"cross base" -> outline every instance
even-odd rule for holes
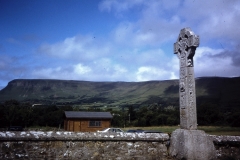
[[[169,152],[171,156],[177,158],[175,159],[180,159],[199,160],[206,160],[215,159],[216,155],[216,150],[214,146],[213,142],[210,136],[205,133],[204,131],[200,130],[192,130],[178,129],[174,131],[173,130],[171,137],[170,145],[170,149]]]

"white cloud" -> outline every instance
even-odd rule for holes
[[[229,1],[221,0],[208,0],[194,1],[190,0],[180,1],[173,1],[175,2],[164,0],[160,1],[150,0],[149,1],[135,0],[130,1],[126,0],[106,0],[99,4],[100,10],[121,14],[126,17],[128,16],[128,12],[137,8],[141,10],[135,20],[122,23],[115,29],[115,38],[117,42],[128,43],[135,46],[148,45],[155,45],[161,43],[170,41],[175,38],[181,28],[188,27],[192,28],[196,33],[201,35],[201,39],[209,41],[213,40],[216,42],[233,43],[240,38],[240,30],[238,29],[240,25],[240,9],[240,1],[236,0]]]
[[[235,41],[240,35],[240,30],[236,27],[240,25],[240,21],[236,21],[240,16],[240,1],[233,1],[227,3],[221,0],[206,1],[208,0],[196,1],[187,0],[182,2],[178,1],[173,2],[166,0],[159,1],[151,0],[147,1],[141,0],[104,0],[99,5],[100,11],[105,11],[115,13],[119,21],[118,25],[107,35],[104,38],[96,39],[91,35],[80,35],[68,38],[61,42],[53,44],[42,45],[39,51],[64,59],[70,59],[75,61],[70,68],[73,70],[67,72],[71,77],[90,80],[118,80],[137,81],[157,79],[174,79],[179,77],[179,60],[175,54],[170,56],[161,48],[165,45],[172,47],[180,31],[184,27],[189,27],[193,29],[196,34],[200,35],[201,44],[205,42],[205,47],[198,47],[194,59],[196,76],[224,75],[227,76],[236,75],[238,59],[233,59],[233,54],[223,57],[225,51],[223,50],[222,41],[226,47],[235,45],[231,40]],[[128,14],[136,9],[139,10],[138,14],[129,19]],[[221,49],[214,49],[209,46],[215,43],[221,44]],[[62,71],[58,75],[62,75],[66,72]],[[57,66],[51,72],[56,71]],[[206,47],[206,42],[210,43]]]
[[[68,70],[65,68],[61,67],[57,66],[59,67],[46,67],[38,68],[32,71],[34,72],[31,73],[33,77],[39,78],[56,79],[72,79],[73,77],[72,73]]]
[[[219,39],[222,41],[227,41],[226,43],[230,41],[232,39],[237,40],[240,35],[239,27],[240,23],[237,19],[240,19],[240,1],[236,0],[229,1],[221,0],[204,0],[198,1],[186,0],[183,5],[180,9],[178,13],[184,20],[185,18],[185,23],[195,28],[197,33],[201,35],[201,39],[211,40],[212,39]]]
[[[224,55],[221,53],[225,52],[221,49],[214,49],[207,47],[199,47],[196,51],[195,58],[194,56],[195,72],[197,77],[204,76],[230,76],[230,77],[239,75],[239,68],[236,68],[238,67],[231,65],[233,64],[233,60],[230,54],[228,55],[224,54]]]
[[[222,51],[223,53],[223,49],[213,49],[209,47],[198,47],[196,50],[196,52],[194,58],[197,60],[195,61],[200,61],[200,59],[205,57],[217,55],[221,53]]]
[[[105,0],[103,1],[99,4],[99,7],[100,11],[107,11],[109,12],[113,10],[118,13],[129,9],[137,5],[143,4],[144,0],[130,0],[132,1],[126,0],[120,0],[122,1],[116,0]]]
[[[194,59],[194,67],[195,77],[214,76],[223,76],[230,77],[239,76],[239,67],[238,65],[240,61],[240,59],[237,60],[237,62],[235,61],[237,58],[236,53],[234,53],[234,51],[230,52],[230,51],[227,52],[222,49],[215,49],[208,47],[198,47],[195,54]],[[172,78],[168,78],[170,79],[174,79],[179,77],[179,59],[175,56],[165,65],[167,65],[169,70],[172,74]]]
[[[80,63],[79,63],[72,65],[67,65],[63,67],[58,66],[54,67],[50,67],[50,66],[38,68],[33,71],[32,74],[33,77],[41,78],[60,79],[82,80],[95,81],[116,81],[120,80],[124,81],[124,80],[128,79],[128,70],[124,67],[119,64],[112,64],[114,63],[110,61],[112,60],[105,59],[101,59],[103,60],[96,61],[88,65],[84,65]]]
[[[159,8],[170,10],[176,8],[180,3],[180,1],[174,1],[174,3],[168,0],[160,0],[162,1],[156,0],[147,0],[149,1],[143,0],[130,0],[132,1],[126,0],[103,0],[99,5],[99,7],[100,11],[104,11],[111,12],[111,11],[119,13],[119,12],[123,12],[129,10],[130,10],[135,7],[139,7],[139,6],[143,8],[151,8],[152,11],[159,10]]]
[[[144,19],[139,20],[141,21],[133,22],[126,22],[119,24],[119,25],[112,33],[115,44],[122,45],[125,47],[140,47],[149,46],[147,47],[155,46],[155,47],[167,42],[174,40],[175,40],[182,25],[180,23],[177,16],[173,16],[170,21],[167,21],[158,17],[153,17],[154,20]]]
[[[107,58],[102,58],[104,59],[99,59],[93,62],[93,64],[91,64],[93,73],[89,76],[93,79],[103,81],[124,81],[129,80],[128,74],[129,76],[129,70],[125,67],[119,63],[117,63],[112,60]]]
[[[210,48],[210,44],[224,42],[219,39],[225,39],[226,48],[232,45],[226,39],[235,40],[240,36],[240,30],[236,30],[236,26],[240,26],[240,22],[235,20],[239,18],[240,12],[238,8],[239,2],[235,1],[231,1],[225,5],[222,1],[193,1],[187,0],[182,2],[178,1],[174,2],[165,0],[162,1],[126,0],[121,1],[117,0],[104,0],[99,5],[99,9],[102,11],[112,12],[117,14],[117,16],[121,15],[118,25],[105,36],[96,38],[91,35],[80,35],[67,38],[61,42],[50,44],[44,44],[39,48],[39,52],[72,64],[64,67],[59,67],[60,65],[46,67],[36,71],[35,74],[41,77],[49,77],[63,79],[74,79],[104,81],[116,81],[120,80],[127,81],[142,81],[151,80],[174,79],[179,78],[179,59],[172,53],[167,53],[163,48],[171,47],[176,40],[180,30],[184,27],[189,27],[194,26],[193,29],[196,34],[200,35],[201,43],[205,41],[205,47],[198,47],[194,59],[196,76],[206,76],[223,75],[228,76],[237,75],[237,68],[232,64],[239,64],[238,59],[233,61],[233,54],[223,57],[224,48],[218,49]],[[131,19],[125,14],[137,8],[139,9],[138,15]],[[206,47],[206,40],[212,42]]]
[[[87,61],[91,61],[97,58],[108,55],[110,51],[110,48],[107,42],[103,41],[99,38],[97,41],[94,36],[86,35],[87,36],[82,36],[78,35],[73,37],[67,38],[64,41],[53,44],[43,44],[38,50],[38,52],[60,58],[66,59],[70,59]],[[106,44],[102,43],[105,42]]]
[[[91,68],[87,66],[83,66],[82,64],[76,64],[78,65],[74,65],[74,73],[78,74],[76,75],[81,75],[86,74],[90,72],[91,72]]]
[[[170,79],[178,79],[179,77],[179,66],[180,68],[179,64],[179,60],[177,56],[178,55],[174,55],[171,60],[167,63],[166,64],[169,72],[171,72],[171,76]]]
[[[165,66],[164,62],[168,62],[169,59],[162,49],[159,48],[159,49],[150,48],[146,50],[141,50],[139,47],[139,50],[136,49],[129,54],[128,53],[128,58],[129,58],[127,62],[129,66],[130,65],[143,66],[143,65],[160,66],[162,67]],[[135,63],[130,63],[133,62]]]
[[[181,23],[181,18],[177,15],[175,15],[171,12],[178,6],[180,2],[176,1],[175,3],[169,2],[165,0],[163,1],[154,1],[156,0],[142,1],[137,0],[129,1],[128,0],[122,1],[114,0],[116,1],[110,1],[106,0],[100,4],[100,8],[103,12],[105,10],[110,12],[117,13],[121,12],[123,15],[127,10],[131,11],[136,9],[141,10],[138,15],[134,20],[126,18],[130,13],[126,12],[125,18],[112,32],[112,37],[117,44],[129,47],[153,46],[157,46],[175,39],[180,29],[184,27],[184,23]],[[166,15],[165,11],[170,13]]]
[[[55,67],[50,68],[52,67],[39,68],[35,70],[32,72],[32,76],[37,78],[41,78],[46,79],[44,78],[51,79],[57,79],[74,80],[91,80],[89,79],[88,79],[89,73],[91,76],[91,72],[92,70],[88,66],[84,66],[81,64],[76,64],[78,65],[74,65],[62,67],[59,66]]]
[[[1,54],[0,65],[0,81],[6,81],[6,82],[13,79],[22,78],[22,77],[27,75],[27,73],[29,70],[25,63],[21,63],[22,59],[21,59],[17,57],[13,57],[9,55]]]
[[[137,69],[139,70],[136,73],[136,77],[137,81],[144,81],[153,80],[157,80],[161,79],[161,80],[165,79],[169,79],[170,77],[173,78],[173,73],[168,71],[161,68],[157,68],[149,66],[143,66]]]

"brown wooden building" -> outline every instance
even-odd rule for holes
[[[65,111],[64,129],[67,131],[86,132],[96,132],[97,130],[101,130],[105,128],[107,128],[111,126],[111,122],[112,116],[110,112],[89,112],[71,111]]]

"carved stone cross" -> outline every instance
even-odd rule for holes
[[[188,129],[193,130],[197,129],[197,121],[196,104],[195,83],[194,72],[194,68],[193,57],[195,53],[196,48],[199,46],[199,36],[195,35],[193,31],[192,32],[190,28],[183,28],[180,32],[176,43],[174,43],[174,54],[177,54],[179,59],[180,59],[180,69],[179,86],[180,108],[180,125],[181,129]]]

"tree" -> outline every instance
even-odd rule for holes
[[[197,118],[198,118],[197,120],[199,125],[214,125],[224,123],[223,120],[225,119],[222,117],[221,116],[219,108],[216,104],[210,103],[205,103],[201,105],[201,106],[197,108],[197,116],[198,114]]]
[[[124,127],[124,118],[123,114],[119,111],[115,111],[111,113],[113,116],[113,118],[111,122],[111,125],[115,127]]]
[[[5,116],[5,109],[4,104],[0,104],[0,128],[6,127],[6,126],[8,123]]]
[[[10,101],[6,101],[4,104],[4,117],[6,120],[8,124],[5,124],[9,126],[14,125],[21,125],[19,124],[20,122],[20,114],[18,108],[19,110],[20,103],[18,101],[14,100],[8,100]]]
[[[23,127],[27,127],[31,125],[32,125],[32,123],[34,119],[33,115],[32,117],[33,108],[32,110],[32,105],[29,103],[24,103],[22,104],[21,104],[19,109],[19,113],[21,117],[21,120],[23,124],[21,124],[25,126]]]

